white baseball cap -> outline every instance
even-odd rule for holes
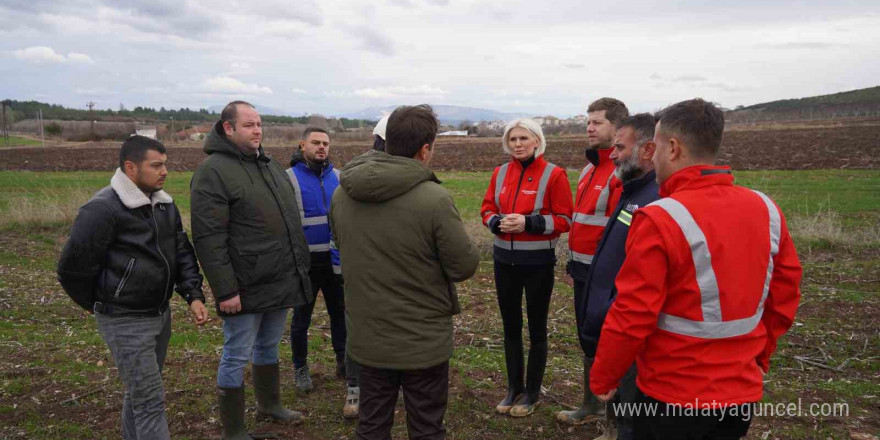
[[[387,114],[380,119],[374,128],[372,134],[380,136],[384,140],[387,138],[385,137],[387,124],[390,114]]]

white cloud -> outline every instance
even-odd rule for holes
[[[273,91],[269,87],[261,86],[254,84],[246,84],[234,78],[226,76],[219,76],[209,78],[201,83],[198,88],[200,91],[213,94],[234,95],[238,94],[245,95],[272,95]]]
[[[411,87],[401,86],[382,87],[368,88],[364,88],[356,90],[351,93],[355,96],[367,98],[383,98],[416,97],[430,97],[437,98],[445,96],[448,92],[440,88],[427,85],[420,85]]]
[[[292,93],[297,94],[306,94],[307,92],[308,91],[298,88],[293,88],[291,91]]]
[[[107,88],[101,87],[95,87],[93,88],[76,88],[74,91],[77,95],[97,97],[113,95],[115,93]]]
[[[38,64],[43,63],[63,63],[86,64],[94,64],[92,58],[87,55],[79,53],[69,53],[67,57],[54,51],[51,47],[43,46],[35,46],[17,50],[12,52],[14,57],[21,60]]]

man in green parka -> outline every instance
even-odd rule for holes
[[[439,125],[431,107],[424,105],[397,108],[389,118],[386,131],[386,152],[373,151],[352,160],[343,169],[331,205],[330,220],[345,276],[346,323],[348,335],[346,352],[360,365],[360,410],[357,439],[388,439],[390,435],[398,392],[403,387],[409,438],[442,439],[446,435],[443,423],[448,394],[449,360],[453,352],[453,315],[461,313],[454,283],[466,280],[476,272],[480,256],[469,238],[451,197],[428,167]]]
[[[280,383],[278,363],[278,345],[285,328],[287,309],[312,301],[308,274],[310,254],[304,236],[293,186],[279,163],[266,155],[261,144],[262,132],[260,115],[251,104],[236,100],[224,108],[218,121],[205,141],[204,150],[209,156],[194,173],[191,184],[192,229],[194,246],[213,293],[219,314],[223,321],[224,343],[217,378],[220,417],[223,428],[223,439],[250,439],[244,427],[245,402],[243,385],[244,369],[252,359],[258,417],[297,423],[302,421],[302,414],[284,408],[280,402]]]

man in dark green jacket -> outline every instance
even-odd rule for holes
[[[342,169],[340,187],[333,195],[330,218],[345,275],[346,320],[348,335],[346,351],[361,367],[360,411],[357,439],[389,439],[398,391],[403,386],[409,438],[440,439],[445,437],[443,421],[448,395],[448,362],[453,352],[453,333],[452,316],[461,313],[454,284],[471,277],[478,267],[479,255],[469,238],[451,197],[427,165],[431,158],[438,125],[431,108],[426,106],[399,107],[389,118],[386,133],[386,153],[374,151],[354,159]]]
[[[250,439],[244,428],[244,411],[243,370],[252,358],[258,416],[284,421],[301,422],[302,414],[283,408],[280,403],[280,382],[278,364],[278,345],[285,328],[287,309],[311,302],[311,287],[308,275],[310,254],[304,236],[294,190],[281,165],[266,155],[261,145],[261,118],[252,105],[241,100],[227,104],[205,142],[204,150],[209,156],[197,169],[191,183],[191,209],[194,246],[217,303],[218,313],[224,322],[224,344],[218,372],[219,404],[224,439]]]

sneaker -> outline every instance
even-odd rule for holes
[[[348,390],[345,404],[343,408],[343,417],[349,420],[358,418],[359,410],[359,387],[348,387]]]
[[[313,390],[313,385],[309,370],[308,363],[302,367],[295,369],[295,385],[297,389],[301,392],[309,392]]]

